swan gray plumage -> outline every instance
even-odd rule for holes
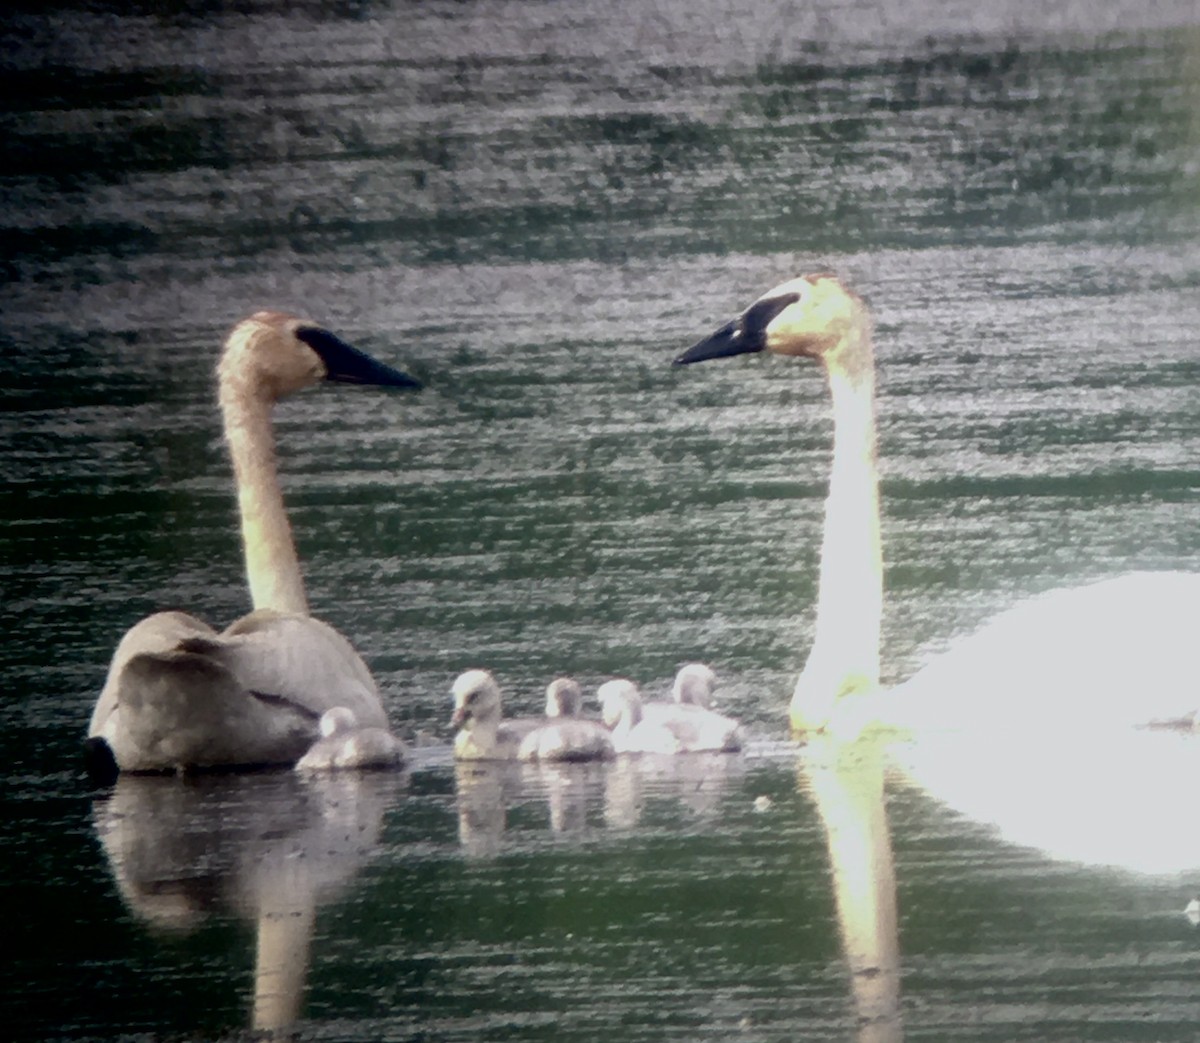
[[[734,752],[742,748],[741,728],[737,721],[702,707],[688,704],[644,701],[635,683],[623,678],[604,682],[597,691],[605,725],[612,730],[614,745],[618,752],[675,754],[695,752]]]
[[[539,718],[503,718],[501,690],[493,675],[486,670],[474,669],[459,675],[452,688],[454,709],[450,725],[457,730],[454,742],[455,758],[462,760],[590,760],[605,759],[613,755],[612,743],[605,729],[598,723],[575,718],[562,712],[572,708],[571,687],[575,682],[552,681],[547,693],[548,704],[553,700],[556,715]]]
[[[353,712],[344,706],[338,706],[323,713],[319,723],[320,738],[314,742],[295,765],[295,771],[313,772],[355,769],[376,769],[397,767],[407,759],[407,752],[403,743],[384,728],[360,726]]]
[[[311,616],[277,474],[271,412],[276,400],[322,380],[407,388],[420,387],[414,379],[367,356],[311,322],[276,312],[259,312],[237,324],[229,334],[218,367],[219,400],[237,488],[246,574],[254,610],[222,632],[183,612],[156,613],[134,625],[119,643],[89,724],[85,748],[90,772],[102,779],[117,773],[294,764],[316,739],[321,715],[339,705],[348,709],[361,727],[387,729],[387,721],[372,674],[348,641],[328,625]]]
[[[955,713],[967,724],[982,711],[1020,726],[1042,721],[1053,711],[1074,724],[1194,719],[1200,702],[1194,638],[1187,637],[1200,615],[1200,575],[1188,573],[1133,574],[1050,595],[1017,607],[880,699],[879,641],[883,600],[879,494],[876,455],[875,378],[871,316],[864,302],[832,275],[820,274],[793,279],[768,291],[737,318],[675,358],[677,365],[751,352],[813,358],[824,366],[833,405],[834,443],[821,551],[815,638],[790,702],[790,719],[795,732],[836,727],[834,717],[862,715],[904,725],[907,713]]]

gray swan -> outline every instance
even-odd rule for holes
[[[263,310],[238,323],[228,335],[218,367],[219,400],[236,482],[247,580],[254,610],[221,632],[184,612],[160,612],[138,622],[120,640],[88,727],[85,756],[89,773],[98,781],[111,781],[118,771],[161,772],[294,764],[318,738],[321,715],[336,707],[346,707],[358,727],[387,730],[388,725],[375,682],[362,659],[342,635],[309,614],[304,585],[279,482],[271,414],[276,400],[322,381],[401,388],[420,388],[416,380],[371,358],[310,321]]]

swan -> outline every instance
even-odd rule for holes
[[[354,769],[374,769],[395,767],[407,760],[407,753],[403,743],[384,728],[374,727],[360,727],[353,712],[345,706],[337,706],[325,712],[320,719],[318,729],[321,736],[296,763],[295,770],[301,772],[312,772]]]
[[[597,722],[576,718],[564,711],[572,708],[572,686],[578,687],[571,679],[558,679],[550,684],[547,694],[548,708],[553,703],[555,714],[541,718],[502,719],[502,695],[494,676],[486,670],[474,669],[459,675],[452,688],[454,707],[451,726],[458,729],[454,743],[454,756],[460,760],[582,761],[608,759],[614,755],[613,743],[605,728]]]
[[[864,301],[832,275],[814,274],[782,282],[751,304],[742,314],[674,359],[676,366],[757,351],[815,359],[824,367],[832,400],[834,443],[822,541],[814,642],[789,704],[793,732],[837,730],[835,716],[868,723],[907,726],[933,720],[964,725],[1003,723],[1016,729],[1044,723],[1054,714],[1071,726],[1176,723],[1194,726],[1200,702],[1194,629],[1200,614],[1200,575],[1188,573],[1135,573],[1049,594],[1017,606],[950,650],[881,700],[879,644],[883,603],[880,516],[876,444],[875,381],[871,315]]]
[[[254,610],[221,632],[183,611],[159,612],[135,624],[118,644],[88,726],[85,755],[88,770],[98,781],[110,781],[119,772],[162,772],[294,764],[315,741],[323,713],[344,706],[361,728],[388,729],[376,684],[362,659],[342,635],[310,614],[277,473],[271,413],[276,400],[322,381],[419,389],[419,382],[359,351],[312,322],[278,312],[261,311],[239,322],[228,335],[217,370],[219,399],[237,490],[246,573]]]
[[[597,691],[605,725],[612,730],[613,742],[618,752],[674,754],[697,752],[734,752],[742,748],[739,722],[701,707],[676,703],[643,702],[636,683],[624,678],[604,682]]]

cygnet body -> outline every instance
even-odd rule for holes
[[[353,712],[346,707],[336,707],[322,714],[319,724],[320,737],[295,765],[295,770],[301,772],[383,769],[399,767],[407,759],[407,752],[402,742],[386,730],[378,727],[360,727]]]
[[[690,663],[681,668],[676,675],[672,689],[672,698],[676,709],[685,712],[681,719],[702,730],[705,741],[720,744],[714,747],[726,751],[736,751],[742,748],[742,737],[740,724],[737,720],[712,709],[713,690],[716,680],[716,673],[704,663]],[[667,704],[650,703],[648,708]]]
[[[581,717],[583,697],[581,688],[573,679],[563,677],[553,681],[547,686],[546,701],[546,722],[526,735],[518,749],[517,758],[524,761],[585,761],[609,759],[615,756],[616,751],[608,729],[598,721],[588,720]]]
[[[716,678],[714,671],[705,664],[691,663],[680,668],[674,680],[672,690],[672,700],[677,704],[694,705],[706,709],[712,709],[712,691]]]
[[[614,755],[611,739],[598,723],[562,715],[562,708],[571,706],[569,686],[565,686],[562,700],[555,699],[558,713],[555,717],[503,719],[501,691],[493,676],[485,670],[470,670],[461,675],[453,685],[454,712],[451,723],[458,730],[454,742],[455,758],[462,760],[547,760],[560,761],[605,759]]]
[[[687,704],[660,702],[643,702],[637,687],[631,680],[619,679],[603,684],[596,694],[601,701],[604,723],[612,729],[614,742],[618,752],[676,754],[681,753],[735,751],[741,748],[740,730],[736,721],[701,707]]]

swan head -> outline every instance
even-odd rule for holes
[[[811,274],[784,282],[761,296],[736,318],[678,356],[673,364],[682,365],[745,353],[768,352],[781,355],[809,357],[831,362],[859,339],[858,334],[869,329],[870,321],[865,303],[831,274]]]
[[[501,693],[498,685],[491,673],[485,670],[475,669],[463,672],[452,685],[452,693],[454,708],[450,726],[457,729],[469,729],[476,724],[497,724],[501,716]]]
[[[582,711],[583,695],[580,686],[574,679],[567,677],[560,677],[551,682],[546,690],[545,716],[550,717],[579,717]]]
[[[615,679],[601,684],[596,694],[601,706],[601,716],[606,727],[612,729],[623,723],[630,728],[639,723],[643,715],[642,702],[637,685],[632,681],[625,679]]]
[[[329,331],[306,319],[274,311],[260,311],[239,322],[229,334],[217,369],[222,391],[236,390],[273,401],[324,380],[336,382],[418,389],[421,385],[415,379],[376,360],[345,342]]]
[[[709,708],[712,702],[712,689],[716,680],[715,672],[705,664],[691,663],[681,668],[675,678],[672,691],[672,697],[675,702]]]

